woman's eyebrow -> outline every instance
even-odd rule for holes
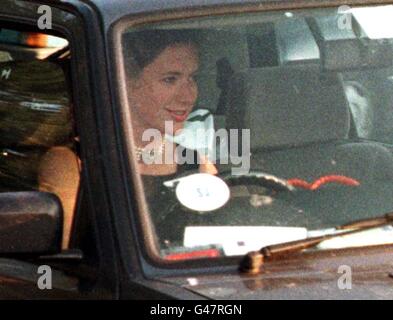
[[[162,76],[180,76],[184,74],[185,73],[183,73],[179,71],[166,71],[168,72],[163,72],[159,74]],[[199,71],[199,69],[196,70],[191,73],[192,76],[195,76]]]
[[[182,74],[181,72],[173,71],[167,71],[169,72],[165,72],[161,73],[161,76],[181,76]]]

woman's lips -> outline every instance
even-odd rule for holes
[[[187,119],[188,115],[188,112],[184,110],[171,110],[167,109],[168,113],[171,115],[172,119],[176,122],[183,122]]]

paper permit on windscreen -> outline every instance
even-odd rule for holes
[[[389,225],[388,226],[384,226],[367,230],[361,231],[357,233],[346,235],[328,240],[324,241],[317,246],[318,249],[334,249],[365,246],[378,245],[393,243],[393,227]],[[317,236],[322,235],[310,231],[308,236]]]
[[[184,247],[193,247],[205,245],[218,245],[222,247],[226,256],[241,255],[248,253],[250,251],[258,250],[265,246],[291,241],[303,239],[307,238],[307,229],[300,227],[283,227],[261,226],[191,226],[185,228],[184,243]]]

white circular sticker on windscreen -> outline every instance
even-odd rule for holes
[[[176,188],[176,196],[180,203],[186,207],[192,210],[205,212],[215,210],[224,206],[230,197],[230,191],[228,185],[221,179],[213,175],[205,173],[197,173],[181,179]]]

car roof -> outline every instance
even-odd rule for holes
[[[224,5],[233,5],[238,4],[240,5],[262,3],[273,2],[273,0],[114,0],[82,0],[82,2],[87,3],[96,7],[100,13],[106,25],[108,25],[128,13],[137,15],[138,14],[151,13],[168,10],[174,10],[189,9],[205,7],[216,7]],[[282,0],[278,2],[295,2],[294,0]]]
[[[286,0],[278,0],[280,1],[272,0],[164,0],[117,0],[116,1],[110,0],[82,0],[83,2],[92,3],[102,10],[115,10],[127,7],[130,11],[138,13],[144,12],[148,12],[160,10],[166,10],[197,7],[205,6],[209,6],[231,4],[261,3],[274,2],[295,2],[294,0],[290,1]]]
[[[218,7],[226,5],[230,5],[232,6],[239,5],[244,6],[256,4],[266,5],[271,4],[275,6],[284,5],[301,8],[307,5],[317,6],[325,4],[337,5],[338,6],[343,4],[347,5],[355,3],[360,4],[378,2],[387,2],[390,0],[317,0],[313,1],[307,0],[81,0],[80,3],[85,3],[95,8],[101,17],[106,27],[108,27],[115,21],[119,19],[123,16],[129,14],[138,15],[136,14],[152,13],[169,10],[193,9],[207,7]],[[75,2],[74,0],[58,0],[60,3]]]
[[[289,4],[303,6],[308,2],[308,3],[312,2],[314,6],[325,3],[335,4],[350,3],[366,3],[389,2],[382,0],[346,0],[316,0],[312,1],[308,0],[303,1],[299,0],[81,0],[82,2],[94,4],[101,12],[110,12],[122,9],[126,9],[131,12],[137,13],[148,12],[163,10],[181,9],[208,6],[233,5],[237,4],[241,5],[254,4]]]

